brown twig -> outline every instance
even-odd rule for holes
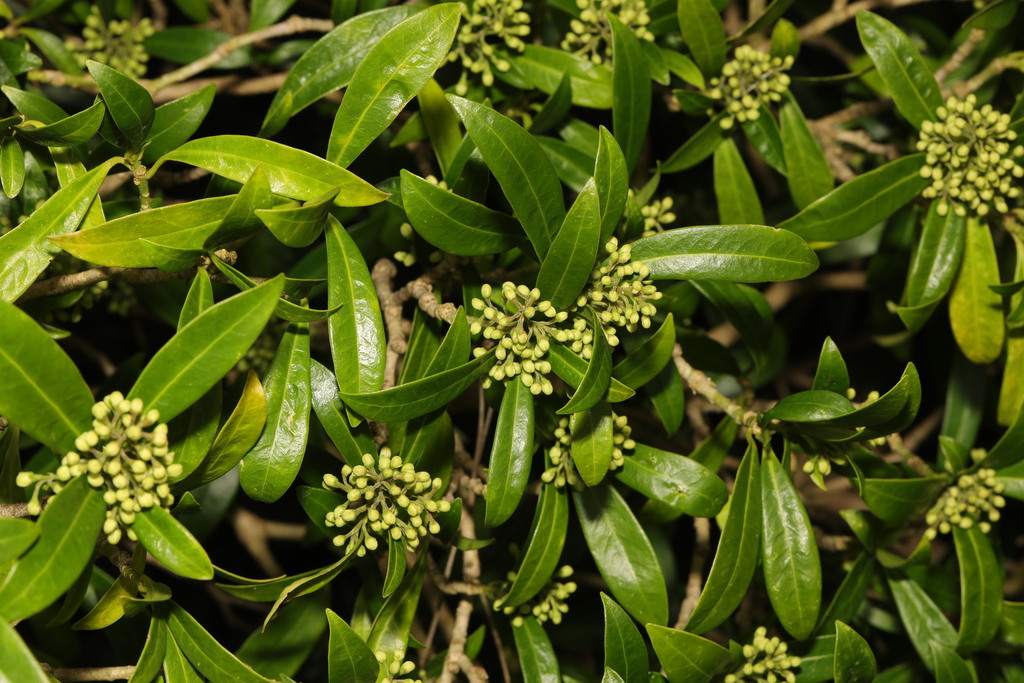
[[[683,357],[681,346],[677,343],[673,350],[673,359],[679,373],[689,388],[723,410],[728,416],[740,425],[748,428],[753,435],[757,436],[761,434],[761,428],[757,423],[757,414],[747,410],[718,391],[714,382],[706,374],[690,365]]]
[[[148,284],[190,278],[195,274],[195,267],[174,273],[152,268],[97,267],[83,271],[53,277],[33,283],[17,301],[22,302],[41,297],[55,295],[83,289],[99,282],[116,279],[135,284]]]
[[[859,11],[880,8],[893,8],[917,4],[927,0],[863,0],[859,2],[849,3],[845,0],[835,0],[830,10],[799,28],[798,33],[802,42],[810,38],[823,34],[855,17]]]
[[[31,516],[27,507],[27,503],[2,503],[0,506],[0,518],[28,517]]]
[[[694,545],[691,560],[691,566],[685,590],[685,596],[680,608],[675,626],[676,630],[683,630],[688,622],[699,600],[702,591],[703,581],[703,568],[710,550],[710,523],[707,518],[695,517],[693,522],[695,534]]]
[[[306,525],[281,522],[263,518],[243,508],[237,508],[232,517],[233,525],[238,539],[269,577],[279,576],[285,573],[269,548],[268,540],[279,540],[298,541],[304,538],[307,530]]]
[[[135,671],[135,665],[104,667],[76,668],[55,668],[41,662],[42,668],[50,675],[63,683],[85,682],[92,681],[105,681],[126,680],[131,678]]]

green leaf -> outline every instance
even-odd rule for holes
[[[21,638],[16,630],[4,620],[0,620],[0,675],[6,681],[21,683],[48,683],[52,680],[43,670],[31,651]]]
[[[651,110],[651,77],[648,62],[639,40],[627,26],[611,11],[606,16],[611,28],[613,59],[612,83],[613,89],[613,131],[623,150],[629,172],[635,168],[647,133]]]
[[[263,165],[258,165],[246,180],[226,212],[222,216],[221,222],[207,238],[202,247],[208,249],[214,249],[221,245],[250,236],[262,229],[263,225],[254,212],[258,209],[268,209],[284,201],[272,193]]]
[[[153,123],[155,116],[155,108],[152,98],[146,89],[132,78],[115,69],[98,62],[90,60],[85,64],[96,83],[113,123],[124,137],[129,148],[134,151],[139,150]]]
[[[963,259],[953,285],[949,303],[950,325],[959,348],[969,360],[979,364],[990,363],[998,358],[1004,344],[1005,334],[1001,297],[989,287],[1000,282],[998,262],[991,233],[987,224],[973,216],[967,220]]]
[[[488,465],[488,483],[485,513],[485,525],[491,527],[500,525],[509,519],[518,507],[529,478],[534,447],[534,396],[521,381],[512,381],[506,384],[494,431],[494,437]]]
[[[799,209],[803,209],[833,189],[832,171],[819,142],[810,128],[795,98],[790,97],[780,109],[781,135],[788,183],[794,202]]]
[[[384,34],[400,22],[418,12],[419,8],[407,5],[401,5],[364,13],[347,20],[319,39],[306,51],[290,69],[284,82],[274,96],[259,133],[261,137],[268,137],[277,133],[288,119],[329,93],[348,85],[358,65]]]
[[[387,542],[388,550],[387,567],[386,574],[382,589],[382,597],[387,597],[393,593],[399,586],[405,574],[406,568],[406,557],[404,539],[401,541],[396,541],[389,536]]]
[[[589,370],[589,363],[561,344],[552,344],[546,358],[551,362],[554,373],[572,387],[579,387],[584,381],[585,375]],[[635,391],[616,379],[612,379],[606,393],[601,398],[611,403],[621,402],[635,395]]]
[[[936,119],[936,109],[944,103],[938,84],[921,55],[906,34],[889,21],[871,12],[861,11],[856,14],[856,22],[861,41],[882,79],[886,84],[897,108],[910,123],[919,129],[922,122]]]
[[[649,668],[649,660],[646,646],[638,629],[626,612],[610,597],[601,592],[601,597],[604,613],[604,662],[606,669],[610,669],[619,674],[625,683],[648,683],[647,672]]]
[[[561,310],[569,308],[587,283],[598,253],[601,236],[600,202],[595,181],[590,179],[568,212],[543,259],[536,283],[541,292],[541,297],[550,301],[554,309]]]
[[[753,576],[761,546],[762,526],[762,503],[760,465],[756,448],[751,444],[738,468],[729,506],[729,512],[708,578],[697,604],[686,626],[687,630],[695,633],[708,631],[724,621],[740,603]]]
[[[855,410],[853,404],[844,396],[831,391],[813,389],[792,394],[783,398],[764,414],[764,420],[778,419],[782,421],[795,423],[816,422],[827,422],[834,418],[851,413]]]
[[[787,175],[787,170],[785,163],[784,150],[780,130],[773,115],[769,109],[761,106],[759,117],[742,122],[742,128],[748,140],[767,163],[782,175]]]
[[[843,241],[863,234],[907,203],[929,184],[930,180],[921,177],[920,170],[925,160],[924,154],[915,154],[895,160],[844,183],[828,194],[814,202],[794,216],[778,224],[778,227],[792,232],[807,240],[824,241]]]
[[[610,466],[614,447],[612,414],[610,405],[602,401],[584,411],[573,414],[570,419],[571,445],[572,459],[584,483],[588,486],[595,486],[603,480]]]
[[[37,613],[52,603],[68,590],[92,557],[95,544],[103,523],[106,506],[99,491],[90,487],[83,476],[69,482],[61,492],[51,499],[38,520],[39,537],[29,551],[18,560],[0,588],[0,616],[9,621],[17,621]]]
[[[763,458],[761,473],[761,489],[763,521],[762,544],[762,561],[767,592],[774,610],[784,628],[796,639],[803,640],[811,634],[816,624],[821,603],[822,573],[817,545],[808,515],[790,477],[771,450]]]
[[[411,224],[420,235],[431,244],[449,253],[468,256],[497,254],[522,244],[522,228],[514,218],[462,197],[429,182],[403,169],[401,173],[401,185],[403,205]]]
[[[693,58],[705,76],[714,76],[719,74],[725,61],[727,47],[724,27],[718,12],[709,0],[678,0],[677,9],[680,30],[684,41],[690,49]]]
[[[923,662],[931,668],[931,647],[937,645],[954,649],[957,642],[957,636],[952,626],[938,607],[918,583],[906,577],[894,574],[888,577],[888,584],[904,627],[915,649]]]
[[[282,289],[283,277],[279,276],[255,288],[236,295],[209,308],[182,329],[161,348],[142,372],[129,394],[129,398],[140,397],[148,409],[158,409],[163,421],[175,417],[197,400],[232,368],[257,338],[268,320]]]
[[[678,51],[662,47],[661,46],[660,50],[670,72],[676,75],[681,79],[695,88],[702,91],[706,85],[704,76],[692,59]]]
[[[818,630],[823,630],[827,633],[834,629],[836,621],[847,621],[852,619],[860,608],[874,575],[875,563],[874,557],[869,553],[862,553],[850,568],[819,621]]]
[[[156,108],[153,123],[145,141],[146,146],[142,156],[143,163],[150,164],[187,141],[196,132],[210,110],[217,87],[211,83],[189,94],[166,103]]]
[[[373,652],[352,628],[344,620],[328,608],[326,612],[330,631],[328,650],[328,683],[376,683],[380,666]]]
[[[623,213],[629,188],[629,177],[625,157],[618,143],[608,130],[601,126],[594,170],[594,179],[596,183],[601,216],[600,245],[604,245],[612,235]]]
[[[309,415],[311,406],[309,329],[307,324],[293,323],[286,330],[267,372],[264,385],[266,396],[267,415],[265,427],[259,440],[243,458],[240,465],[239,480],[242,488],[251,498],[263,502],[274,502],[282,496],[297,476],[305,452],[309,429]]]
[[[166,644],[165,649],[163,668],[167,683],[200,683],[204,679],[189,662],[172,637]]]
[[[868,644],[861,635],[841,621],[835,621],[836,635],[833,675],[836,683],[870,683],[874,681],[877,669],[875,658]]]
[[[333,203],[338,206],[366,206],[382,202],[387,195],[345,169],[307,152],[271,141],[242,135],[219,135],[192,140],[163,156],[157,164],[170,160],[178,161],[209,170],[215,174],[237,182],[244,182],[250,178],[256,167],[262,165],[271,189],[275,193],[303,201],[316,199],[335,188],[341,188]]]
[[[947,478],[943,476],[923,478],[903,479],[892,479],[870,478],[864,480],[864,489],[861,494],[871,511],[884,521],[901,522],[924,512],[935,500],[939,494],[948,484]]]
[[[566,491],[550,484],[544,484],[541,490],[522,561],[508,593],[500,600],[503,606],[515,607],[533,598],[551,578],[558,564],[566,538],[566,533],[568,526],[568,499]]]
[[[341,306],[340,310],[328,319],[332,358],[339,387],[343,393],[364,393],[379,390],[383,379],[385,358],[385,338],[378,299],[364,257],[350,235],[332,215],[326,229],[328,261],[328,303],[331,308]]]
[[[163,619],[152,617],[150,621],[145,644],[128,683],[151,683],[158,676],[168,645],[167,629]]]
[[[0,141],[0,182],[7,197],[12,198],[18,196],[24,184],[25,176],[25,163],[23,150],[14,136],[9,136]]]
[[[466,127],[469,135],[501,187],[539,257],[543,258],[565,217],[561,185],[551,164],[537,140],[521,127],[506,117],[483,105],[459,97],[449,96],[450,101]]]
[[[446,59],[459,23],[459,6],[444,3],[422,11],[400,23],[386,33],[371,47],[354,72],[333,124],[326,158],[342,167],[347,167],[397,116],[405,106],[431,79],[435,71]]]
[[[946,216],[940,216],[938,210],[939,202],[932,201],[921,236],[915,249],[904,293],[904,305],[895,310],[909,330],[916,331],[921,328],[934,308],[950,289],[961,262],[965,247],[966,217],[957,215],[953,210],[948,211]]]
[[[792,4],[795,0],[772,0],[763,10],[760,14],[752,19],[739,34],[730,37],[730,41],[765,29],[775,23],[775,30],[772,34],[773,41],[780,25],[788,25],[792,28],[792,24],[784,19],[779,19]],[[773,50],[772,56],[777,56]]]
[[[728,497],[728,491],[721,479],[699,462],[683,456],[638,443],[633,453],[625,459],[622,469],[616,473],[618,480],[649,498],[660,502],[682,513],[696,517],[713,517],[720,512]]]
[[[557,656],[548,637],[543,628],[533,616],[526,616],[518,626],[513,625],[513,636],[524,680],[533,683],[562,683]]]
[[[174,602],[170,602],[167,623],[174,640],[197,670],[209,680],[232,681],[239,683],[272,683],[239,660],[230,652],[224,648],[186,611]]]
[[[74,448],[74,442],[77,436],[90,428],[93,399],[91,392],[73,362],[34,320],[13,305],[0,302],[0,375],[4,389],[0,394],[0,412],[11,422],[58,453],[65,453]]]
[[[981,649],[994,638],[998,630],[1003,601],[1004,568],[997,555],[988,536],[975,526],[968,529],[954,527],[953,533],[960,573],[961,612],[957,644],[957,650],[963,654]]]
[[[438,161],[442,176],[448,171],[464,139],[459,126],[459,120],[454,110],[447,100],[444,90],[434,79],[430,79],[417,95],[419,110]]]
[[[720,123],[725,113],[718,113],[669,156],[661,166],[662,173],[673,173],[685,170],[695,166],[714,153],[719,145],[726,139],[727,134]],[[706,2],[706,0],[684,0],[696,2]]]
[[[675,343],[675,328],[673,314],[669,313],[658,330],[616,365],[612,368],[612,377],[632,388],[637,389],[654,379],[670,360]]]
[[[426,566],[427,553],[423,552],[398,589],[389,596],[375,618],[366,644],[374,651],[394,652],[398,650],[404,653],[407,647],[410,632],[418,604]]]
[[[592,354],[586,367],[586,371],[569,401],[555,412],[560,415],[567,415],[584,411],[594,406],[603,399],[606,393],[610,391],[611,369],[611,350],[603,330],[603,326],[593,309],[589,309],[587,313],[591,323],[591,330],[594,330]]]
[[[289,206],[271,209],[257,209],[255,213],[277,239],[287,246],[298,248],[310,246],[323,231],[329,209],[338,192],[336,188],[323,195],[300,206]]]
[[[756,189],[735,143],[731,138],[726,140],[714,151],[714,186],[718,207],[719,221],[724,224],[764,224],[765,220]]]
[[[324,319],[332,315],[340,309],[340,305],[329,309],[311,309],[282,298],[277,303],[273,314],[281,319],[296,323],[306,323]],[[256,287],[257,283],[246,275],[215,256],[210,259],[216,268],[241,290],[247,290]],[[285,279],[285,295],[287,295],[288,279]]]
[[[798,279],[808,275],[818,268],[818,258],[802,239],[788,231],[766,226],[748,225],[730,225],[726,226],[703,226],[674,229],[637,240],[632,247],[632,260],[642,262],[650,268],[652,279],[687,279],[720,280],[749,283]]]
[[[532,134],[539,135],[560,124],[572,108],[572,80],[569,74],[565,72],[559,82],[558,86],[551,94],[534,117],[528,129]]]
[[[0,237],[0,263],[15,264],[0,271],[0,299],[6,302],[14,302],[46,268],[60,250],[47,241],[48,236],[69,233],[77,229],[85,216],[107,172],[116,161],[110,160],[91,170],[60,189],[18,226]]]
[[[352,409],[367,419],[383,422],[403,421],[418,417],[444,406],[464,391],[486,372],[494,362],[493,351],[459,366],[392,388],[376,392],[354,393],[340,392],[342,400]]]
[[[188,530],[165,509],[159,505],[137,513],[136,520],[132,526],[140,541],[150,554],[170,570],[184,577],[201,580],[213,579],[213,566],[203,547]]]
[[[327,368],[314,360],[311,364],[311,376],[312,404],[321,425],[344,459],[352,466],[359,465],[362,453],[375,451],[375,446],[368,436],[364,439],[350,430],[341,400],[335,377]]]
[[[34,143],[50,147],[77,145],[88,141],[98,131],[106,110],[102,101],[97,101],[92,106],[78,113],[55,122],[34,128],[22,127],[17,128],[18,135],[23,137]]]
[[[668,628],[654,624],[647,624],[646,629],[659,660],[668,676],[670,683],[708,683],[717,674],[725,669],[736,658],[730,651],[711,641],[688,632]]]
[[[812,386],[813,390],[823,390],[841,394],[845,394],[850,385],[848,372],[846,364],[837,346],[830,337],[826,337],[823,344]]]
[[[645,532],[618,491],[608,483],[599,487],[573,493],[574,504],[586,541],[600,573],[615,598],[636,619],[642,623],[665,624],[668,619],[668,603],[665,582],[658,559]]]
[[[326,592],[299,598],[281,610],[279,615],[264,630],[256,629],[237,650],[237,657],[265,676],[274,676],[281,680],[289,680],[288,676],[297,674],[312,652],[320,643],[328,625],[324,612],[328,599]]]
[[[598,109],[610,109],[613,105],[612,72],[607,66],[593,64],[590,60],[562,50],[541,45],[527,44],[522,54],[511,60],[515,67],[532,82],[537,89],[550,95],[555,93],[559,87],[564,76],[569,75],[573,105]]]
[[[989,468],[1001,469],[1017,463],[1024,457],[1024,404],[1018,411],[1015,420],[992,448],[980,465]]]
[[[932,643],[929,663],[934,670],[936,683],[977,683],[977,675],[974,669],[952,649],[938,644]]]
[[[38,525],[26,519],[10,518],[0,518],[0,565],[19,557],[33,545],[40,535],[40,529]]]

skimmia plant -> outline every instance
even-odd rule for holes
[[[257,682],[795,683],[1024,681],[1024,557],[1018,525],[1024,493],[1024,19],[1021,1],[787,0],[362,0],[144,1],[0,0],[0,680],[28,683],[87,680]]]

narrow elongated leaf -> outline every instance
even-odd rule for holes
[[[1005,338],[1005,331],[1001,297],[989,287],[999,283],[999,269],[995,249],[990,230],[987,224],[972,216],[967,221],[965,244],[962,262],[952,289],[949,304],[950,325],[958,345],[966,357],[973,362],[981,364],[994,361],[1000,354]]]
[[[93,399],[91,392],[73,362],[33,319],[11,304],[0,302],[0,383],[5,388],[0,393],[0,411],[9,421],[51,448],[58,453],[65,453],[74,448],[74,442],[77,436],[90,428]]]
[[[767,591],[774,610],[784,628],[795,638],[801,640],[809,636],[817,623],[821,600],[822,572],[816,541],[807,513],[790,477],[770,450],[762,461],[761,484],[763,522],[762,543],[762,561]]]
[[[932,642],[929,663],[934,671],[936,683],[978,683],[977,674],[974,668],[970,665],[952,649]]]
[[[624,683],[647,683],[649,664],[646,647],[639,631],[630,617],[612,598],[602,593],[601,597],[604,613],[604,662],[606,669],[611,669],[620,675]]]
[[[743,130],[748,140],[767,163],[778,172],[785,176],[788,172],[785,163],[784,150],[779,127],[772,112],[766,107],[762,106],[759,115],[756,119],[749,119],[742,123]]]
[[[651,269],[651,279],[687,279],[722,280],[747,283],[788,280],[802,278],[814,271],[818,265],[818,258],[802,239],[790,232],[766,226],[749,225],[703,226],[673,229],[633,242],[632,253],[634,261],[641,261]]]
[[[389,596],[375,618],[366,644],[375,652],[381,650],[388,652],[400,651],[404,653],[408,644],[409,634],[415,615],[423,583],[427,557],[427,553],[421,553],[416,563],[397,590]]]
[[[888,584],[904,627],[915,649],[925,664],[931,668],[931,649],[934,644],[952,649],[956,648],[957,636],[952,626],[939,608],[918,583],[904,576],[893,575],[888,578]]]
[[[791,218],[779,223],[778,227],[792,232],[807,240],[826,241],[842,241],[862,234],[889,216],[916,196],[931,181],[921,177],[920,170],[925,160],[923,153],[904,157],[861,175],[845,183],[813,203]]]
[[[283,298],[276,303],[274,313],[278,318],[295,323],[306,323],[324,319],[332,315],[340,309],[340,305],[327,309],[311,309],[294,303]],[[222,272],[230,281],[242,290],[252,289],[258,285],[255,281],[240,271],[218,258],[210,259],[216,268]],[[288,281],[286,278],[285,284],[287,296]]]
[[[236,295],[209,308],[187,325],[162,347],[142,372],[129,394],[129,398],[140,397],[148,408],[159,410],[162,420],[168,420],[176,416],[193,403],[230,370],[261,333],[282,290],[283,277],[279,276],[253,289]]]
[[[403,205],[411,224],[422,237],[435,246],[449,253],[469,256],[501,253],[523,243],[523,229],[514,218],[457,195],[425,180],[403,169],[401,173],[401,184]]]
[[[490,454],[488,473],[487,503],[485,513],[485,525],[496,526],[508,520],[518,507],[529,478],[534,447],[534,396],[521,381],[512,381],[506,385],[494,432],[494,439]]]
[[[22,147],[14,136],[9,136],[0,141],[0,183],[7,198],[13,198],[19,195],[24,184],[25,176],[25,160]]]
[[[957,644],[958,651],[965,654],[986,646],[996,634],[1003,605],[1004,570],[987,535],[976,527],[965,529],[954,527],[953,533],[960,573],[961,613]]]
[[[921,55],[906,34],[889,21],[874,13],[863,11],[857,13],[856,21],[862,44],[888,87],[896,107],[910,123],[919,128],[922,122],[936,119],[936,109],[944,103],[939,86]]]
[[[596,486],[603,479],[609,468],[614,450],[612,412],[609,403],[600,402],[586,410],[573,414],[570,419],[571,445],[572,459],[582,479],[587,486]]]
[[[0,518],[0,563],[5,563],[18,557],[28,550],[39,537],[40,529],[38,525],[26,519],[12,518]]]
[[[382,202],[387,195],[345,169],[307,152],[271,141],[240,135],[221,135],[191,140],[162,157],[162,161],[173,160],[206,169],[217,175],[239,182],[248,180],[257,166],[262,165],[272,192],[299,200],[313,200],[336,188],[341,188],[333,203],[338,206],[365,206]]]
[[[325,221],[332,202],[340,190],[336,188],[318,198],[296,207],[291,206],[272,209],[257,209],[255,213],[281,243],[287,246],[299,248],[311,245],[324,229]]]
[[[709,77],[718,75],[724,63],[727,48],[725,32],[721,18],[710,0],[678,0],[677,8],[679,25],[684,41],[690,49],[693,58],[705,76]]]
[[[375,451],[373,441],[367,434],[359,432],[354,434],[349,427],[334,375],[325,367],[314,360],[311,364],[311,374],[312,405],[324,430],[347,462],[353,466],[359,464],[362,453]]]
[[[90,60],[86,65],[90,73],[97,84],[111,118],[131,149],[138,150],[150,129],[155,117],[155,107],[149,92],[132,78],[104,64]]]
[[[480,104],[450,95],[450,100],[466,127],[469,135],[501,187],[539,257],[545,256],[553,238],[565,217],[561,186],[554,169],[535,138],[508,118]]]
[[[451,166],[463,140],[459,125],[459,120],[454,110],[447,100],[443,89],[436,80],[430,79],[420,91],[417,97],[421,115],[437,157],[442,177]]]
[[[945,217],[939,215],[938,210],[939,203],[932,201],[911,264],[904,295],[905,306],[897,309],[897,313],[911,331],[919,330],[938,302],[949,290],[960,265],[965,247],[966,219],[950,209]]]
[[[903,521],[922,513],[927,510],[948,482],[947,477],[936,477],[905,479],[883,479],[869,478],[864,480],[864,488],[861,494],[871,511],[883,520],[894,522]]]
[[[721,479],[711,471],[695,460],[638,443],[632,454],[625,459],[622,469],[615,474],[618,479],[631,488],[682,513],[697,517],[712,517],[720,511],[728,498],[728,491]]]
[[[165,509],[160,506],[155,506],[137,514],[133,529],[148,552],[157,560],[172,571],[187,578],[205,580],[213,578],[213,566],[203,547],[188,530]]]
[[[519,71],[533,83],[534,87],[550,95],[556,92],[564,76],[568,75],[570,79],[572,104],[599,109],[610,109],[613,104],[612,76],[611,69],[604,65],[595,65],[589,60],[578,55],[554,48],[528,43],[521,55],[511,60]]]
[[[92,138],[98,130],[103,119],[106,109],[100,100],[90,107],[78,113],[50,124],[34,128],[18,127],[18,135],[38,144],[53,147],[76,145],[83,143]]]
[[[523,618],[521,623],[513,628],[513,636],[523,674],[525,680],[538,683],[562,683],[557,656],[548,637],[543,628],[532,615]]]
[[[622,22],[615,14],[608,12],[607,17],[612,33],[613,67],[612,79],[613,91],[613,128],[616,139],[620,141],[629,172],[635,167],[647,132],[651,109],[651,77],[647,59],[638,38]]]
[[[873,577],[876,562],[871,554],[865,553],[859,556],[847,573],[828,606],[823,612],[817,630],[827,633],[834,629],[836,621],[847,621],[853,618],[864,599],[867,590]]]
[[[600,244],[603,246],[611,236],[623,213],[629,187],[629,175],[625,157],[618,143],[609,131],[601,126],[593,176],[597,187],[601,216],[601,235]]]
[[[708,683],[716,674],[725,669],[735,658],[730,651],[711,641],[688,632],[668,628],[654,624],[647,624],[646,629],[656,653],[671,683]]]
[[[38,520],[39,538],[27,553],[18,560],[0,588],[0,616],[9,621],[17,621],[37,613],[52,603],[70,587],[90,560],[103,523],[106,506],[99,491],[89,486],[84,477],[78,477],[70,483],[50,501]]]
[[[752,578],[761,544],[762,528],[762,505],[760,465],[756,448],[752,445],[748,448],[737,472],[730,502],[728,517],[723,530],[709,576],[696,606],[686,627],[688,631],[696,633],[707,631],[723,622],[740,603]]]
[[[574,302],[589,279],[598,252],[601,235],[601,222],[599,196],[595,181],[591,179],[573,203],[541,264],[536,283],[543,299],[550,300],[553,307],[558,310],[566,309]]]
[[[591,330],[594,330],[592,354],[583,376],[570,400],[556,412],[561,415],[566,415],[585,411],[599,403],[609,390],[611,378],[611,351],[601,323],[596,314],[590,309]]]
[[[43,670],[33,654],[14,628],[5,621],[0,619],[0,676],[4,680],[13,683],[48,683],[51,679]]]
[[[803,209],[833,189],[832,172],[821,146],[808,124],[795,98],[791,97],[782,107],[780,112],[781,132],[788,184],[794,201],[798,208]]]
[[[567,348],[559,344],[553,344],[550,349],[547,358],[552,364],[553,372],[570,386],[579,387],[582,383],[589,366],[587,362]],[[635,391],[615,378],[611,380],[608,390],[602,398],[610,403],[621,402],[634,395]]]
[[[756,189],[735,143],[731,139],[727,139],[714,151],[714,185],[720,222],[724,224],[764,224],[765,220]]]
[[[326,157],[341,167],[346,167],[394,120],[408,102],[423,88],[446,58],[455,35],[459,20],[459,6],[444,3],[423,11],[401,22],[381,37],[369,50],[356,68],[334,122]]]
[[[645,532],[624,500],[614,487],[606,485],[573,493],[573,500],[587,544],[602,576],[616,599],[635,618],[642,623],[665,624],[668,618],[667,591],[658,559]]]
[[[166,103],[156,108],[152,127],[146,137],[146,146],[142,158],[144,163],[151,164],[168,152],[183,144],[196,132],[210,110],[217,87],[212,83],[189,94]]]
[[[719,113],[712,117],[707,123],[670,155],[661,166],[662,173],[672,173],[682,171],[695,166],[714,153],[719,145],[726,139],[726,133],[719,123],[725,114]]]
[[[128,683],[150,683],[158,676],[168,645],[168,632],[164,620],[154,616],[150,621],[145,644]]]
[[[328,683],[376,683],[380,666],[373,652],[359,636],[344,620],[329,609],[326,610],[330,634],[328,649]]]
[[[502,598],[502,605],[515,607],[529,600],[541,590],[551,577],[557,566],[564,546],[568,524],[568,499],[566,491],[549,484],[542,487],[522,561],[507,595]]]
[[[660,328],[641,345],[612,368],[612,377],[635,389],[639,388],[656,377],[665,365],[670,361],[673,348],[675,344],[675,328],[673,314],[669,313]]]
[[[830,337],[826,337],[822,347],[812,387],[815,390],[824,390],[836,393],[845,394],[849,386],[849,376],[845,362],[837,346]]]
[[[273,683],[239,660],[221,645],[186,611],[175,603],[170,602],[167,623],[174,640],[197,670],[210,680],[236,681],[240,683]]]
[[[308,325],[294,323],[286,330],[268,370],[264,387],[266,394],[267,416],[265,427],[259,440],[240,462],[239,484],[248,496],[262,502],[274,502],[288,489],[298,473],[306,447],[309,429],[309,415],[311,406],[309,332]]]
[[[877,668],[875,659],[870,647],[862,636],[841,621],[835,621],[836,635],[833,676],[837,683],[870,683],[874,681]]]

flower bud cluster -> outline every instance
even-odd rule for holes
[[[126,20],[105,21],[98,4],[93,4],[91,12],[86,19],[86,25],[83,30],[83,45],[70,45],[82,67],[90,59],[104,64],[135,78],[144,76],[149,57],[143,42],[156,32],[149,18],[143,18],[136,25]]]
[[[505,614],[511,616],[513,625],[520,626],[525,616],[534,616],[540,624],[550,620],[554,625],[561,624],[562,615],[568,612],[567,598],[578,589],[574,581],[561,582],[555,579],[569,579],[573,574],[572,566],[564,565],[557,570],[552,578],[531,600],[516,606],[505,606],[500,598],[494,602],[494,608],[499,609]],[[509,587],[516,577],[516,572],[509,572],[507,576],[508,581],[505,585]]]
[[[790,77],[783,72],[793,65],[793,56],[772,57],[747,45],[741,45],[735,49],[734,58],[723,66],[721,77],[710,78],[707,96],[723,103],[726,115],[719,122],[723,129],[732,128],[735,123],[758,119],[763,105],[781,101],[790,84]]]
[[[493,69],[505,73],[512,67],[508,60],[496,53],[495,47],[503,43],[512,51],[521,52],[525,49],[524,37],[530,33],[530,14],[524,10],[523,0],[471,0],[470,4],[462,2],[462,13],[465,20],[456,37],[455,46],[447,57],[450,62],[460,61],[464,69],[456,88],[458,95],[465,95],[468,90],[467,71],[480,75],[483,85],[490,87],[494,81]]]
[[[925,533],[927,539],[933,539],[940,533],[949,534],[954,526],[967,529],[976,525],[984,534],[991,530],[991,522],[999,521],[1001,515],[1000,510],[1007,503],[1001,494],[1004,488],[1003,484],[998,482],[995,470],[983,467],[973,474],[961,474],[955,484],[946,488],[926,516],[926,522],[929,526]]]
[[[404,651],[398,649],[389,653],[385,651],[379,650],[374,653],[377,660],[386,672],[383,678],[380,679],[380,683],[422,683],[421,679],[417,678],[410,678],[405,675],[415,671],[417,667],[413,661],[404,661]]]
[[[648,28],[650,18],[645,0],[576,0],[576,4],[580,11],[579,17],[570,21],[570,30],[561,43],[563,49],[573,52],[599,65],[608,58],[612,40],[610,24],[605,17],[605,13],[614,15],[641,40],[654,41],[655,37]]]
[[[181,475],[182,466],[173,462],[174,454],[168,450],[167,424],[158,424],[159,412],[155,410],[144,411],[143,401],[138,398],[128,400],[119,392],[113,392],[92,407],[93,428],[76,437],[75,449],[65,455],[55,473],[42,475],[23,471],[17,477],[18,486],[26,487],[36,483],[29,509],[35,515],[41,509],[37,498],[42,487],[57,493],[75,477],[85,476],[90,486],[103,491],[103,498],[108,507],[103,529],[109,543],[116,544],[122,539],[122,530],[133,541],[138,539],[131,528],[139,512],[157,506],[168,507],[175,501],[170,489],[169,479]]]
[[[647,329],[651,324],[651,317],[657,312],[654,303],[663,296],[649,278],[650,268],[641,262],[631,262],[631,245],[627,244],[620,247],[617,238],[613,237],[605,246],[608,257],[605,262],[593,270],[590,276],[590,284],[586,291],[578,297],[576,304],[580,308],[588,305],[598,314],[610,345],[616,346],[619,341],[614,328],[623,328],[633,333],[640,327]]]
[[[996,111],[988,103],[978,109],[976,97],[972,94],[963,99],[950,97],[936,111],[936,121],[926,121],[922,123],[917,149],[926,153],[926,163],[921,170],[922,177],[931,179],[933,183],[921,193],[926,198],[940,198],[938,209],[940,215],[947,215],[951,203],[957,215],[966,215],[965,203],[976,215],[983,216],[993,209],[1000,213],[1009,212],[1008,200],[1020,197],[1020,180],[1024,175],[1024,168],[1016,160],[1024,154],[1024,146],[1015,143],[1018,134],[1009,128],[1010,115]]]
[[[334,544],[360,557],[378,548],[378,538],[389,538],[402,542],[411,550],[417,548],[421,537],[438,533],[440,527],[433,514],[450,510],[448,501],[433,499],[443,484],[440,478],[431,478],[428,472],[417,472],[412,463],[405,463],[387,447],[382,447],[377,458],[368,453],[362,455],[362,464],[352,467],[346,464],[342,469],[340,479],[332,474],[324,474],[323,484],[326,489],[345,493],[346,501],[326,514],[326,526],[347,530],[333,538]]]
[[[492,380],[500,381],[510,380],[518,376],[534,395],[552,393],[553,387],[547,376],[552,371],[550,362],[544,359],[552,340],[562,343],[575,343],[583,337],[580,326],[565,329],[559,325],[568,320],[569,312],[556,310],[549,301],[540,299],[540,290],[506,281],[502,286],[500,293],[502,305],[497,306],[491,298],[497,292],[487,283],[481,288],[482,299],[474,298],[470,304],[482,314],[471,323],[471,333],[496,342],[496,363],[489,369],[489,377],[484,380],[485,389]],[[478,357],[486,351],[478,347],[474,352]]]
[[[556,442],[547,452],[552,466],[543,472],[541,478],[544,483],[551,483],[560,489],[567,484],[575,488],[582,488],[583,484],[572,460],[570,418],[562,417],[554,432]],[[609,470],[615,470],[623,466],[627,451],[635,449],[636,443],[631,437],[631,428],[626,417],[618,415],[612,412],[612,431],[613,447]]]
[[[674,204],[671,197],[666,197],[659,199],[655,199],[640,209],[644,220],[644,230],[642,236],[647,237],[664,231],[669,224],[673,223],[677,220],[677,216],[672,210]]]
[[[725,683],[794,683],[796,676],[792,670],[800,665],[802,658],[787,654],[788,645],[776,637],[767,638],[767,629],[763,626],[756,629],[752,643],[743,646],[742,650],[745,661],[724,678]]]

